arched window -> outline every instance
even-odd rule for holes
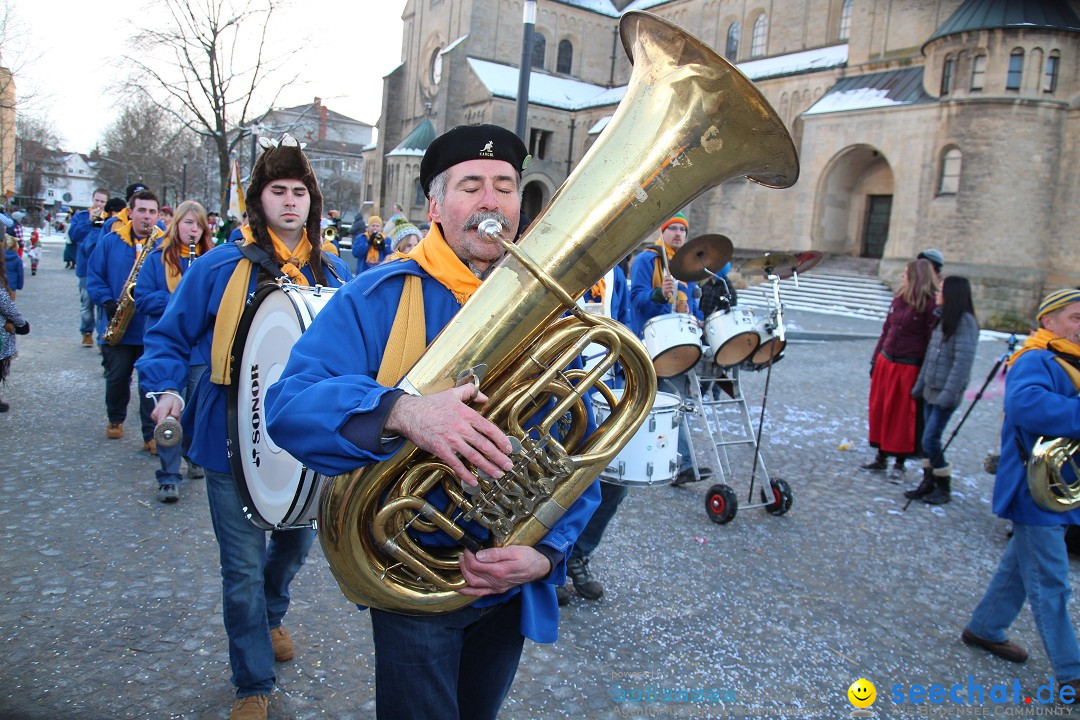
[[[972,68],[970,90],[981,90],[984,88],[986,68],[987,56],[983,54],[979,54],[974,57],[972,63]]]
[[[850,31],[852,7],[852,0],[844,0],[841,10],[839,30],[838,36],[840,40],[848,40],[850,36]]]
[[[425,194],[419,177],[416,177],[414,184],[414,198],[413,205],[418,206],[426,205],[427,199]]]
[[[1054,93],[1056,89],[1060,62],[1060,54],[1055,49],[1046,59],[1042,90],[1047,93]]]
[[[564,39],[559,42],[557,51],[556,72],[564,74],[571,74],[573,53],[573,47],[571,43],[568,39]]]
[[[1010,56],[1006,86],[1006,90],[1019,90],[1021,86],[1024,58],[1024,49],[1018,48],[1013,50]]]
[[[938,195],[954,195],[958,193],[962,156],[960,150],[953,147],[945,153],[942,160]]]
[[[766,44],[768,25],[767,16],[763,13],[754,21],[752,33],[751,52],[751,57],[759,57],[764,55],[766,51]]]
[[[940,89],[940,96],[948,95],[952,88],[952,83],[954,68],[954,59],[951,55],[944,58]]]
[[[725,54],[726,59],[734,63],[737,60],[738,52],[740,29],[740,24],[734,21],[729,27],[727,35]]]
[[[531,62],[531,67],[544,69],[544,65],[546,50],[546,39],[541,33],[537,32],[534,35]]]

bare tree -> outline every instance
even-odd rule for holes
[[[55,130],[49,121],[24,113],[18,117],[16,131],[16,165],[20,173],[20,184],[18,191],[23,203],[31,210],[38,205],[47,180],[58,175],[62,169],[57,165],[64,154],[59,150],[59,140]]]
[[[267,43],[269,27],[281,0],[162,0],[171,18],[165,24],[159,20],[139,30],[134,39],[134,52],[123,60],[132,72],[127,88],[143,93],[160,109],[169,113],[190,130],[209,139],[217,150],[218,175],[222,188],[227,185],[231,153],[249,132],[243,128],[273,104],[281,90],[296,79],[295,74],[284,83],[275,78],[296,52],[274,53],[272,59]],[[274,89],[264,98],[263,88],[275,77]]]
[[[107,128],[102,137],[101,148],[103,159],[98,165],[101,178],[117,194],[133,182],[141,182],[156,190],[163,204],[169,203],[169,189],[174,202],[180,198],[183,168],[186,159],[195,155],[198,138],[191,131],[153,105],[132,103],[122,109],[115,122]]]
[[[21,110],[33,107],[38,98],[35,93],[24,88],[16,96],[16,78],[39,57],[40,51],[32,42],[33,36],[22,24],[6,0],[0,0],[0,48],[3,54],[0,58],[0,184],[1,202],[5,201],[15,193],[15,170],[17,147],[16,106]]]

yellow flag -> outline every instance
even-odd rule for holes
[[[230,175],[230,198],[228,210],[228,215],[234,218],[239,222],[242,218],[243,214],[246,210],[244,191],[240,179],[240,174],[238,162],[234,158]]]

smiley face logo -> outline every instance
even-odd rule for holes
[[[851,704],[857,708],[864,709],[872,705],[876,698],[876,688],[871,682],[861,677],[851,685],[848,690],[848,697]]]

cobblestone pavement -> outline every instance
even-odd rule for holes
[[[1008,664],[959,644],[958,633],[988,580],[1006,542],[1006,525],[990,513],[992,478],[983,471],[983,456],[993,447],[1001,410],[1000,383],[992,384],[949,451],[957,471],[953,503],[933,510],[919,502],[903,513],[902,485],[857,467],[872,456],[864,441],[868,362],[877,325],[866,320],[810,315],[790,318],[796,329],[864,335],[860,340],[792,343],[771,377],[763,456],[771,473],[793,487],[794,507],[782,518],[744,507],[729,525],[715,525],[704,512],[705,484],[632,490],[591,562],[607,593],[596,603],[575,596],[563,613],[560,641],[553,645],[528,644],[502,718],[661,716],[841,717],[852,711],[845,692],[861,676],[878,687],[877,716],[900,717],[928,708],[890,702],[893,685],[979,683],[986,687],[1018,679],[1026,698],[1052,677],[1029,611],[1022,612],[1011,636],[1032,651],[1026,666]],[[12,409],[0,417],[3,441],[0,518],[2,536],[0,718],[224,718],[232,700],[216,550],[202,484],[185,482],[180,503],[166,507],[154,501],[156,461],[142,451],[137,431],[116,442],[104,437],[103,380],[97,351],[79,347],[76,277],[62,268],[59,245],[49,245],[38,276],[29,278],[17,302],[32,324],[2,395]],[[281,665],[270,718],[366,718],[375,715],[369,618],[347,603],[317,547],[293,586],[295,600],[286,622],[298,645],[296,660]],[[1004,343],[981,342],[970,393],[981,385]],[[750,460],[736,456],[730,484],[744,502],[749,488]],[[702,692],[714,700],[617,701],[667,691]],[[766,376],[743,376],[755,419]],[[700,461],[711,464],[699,441]]]

